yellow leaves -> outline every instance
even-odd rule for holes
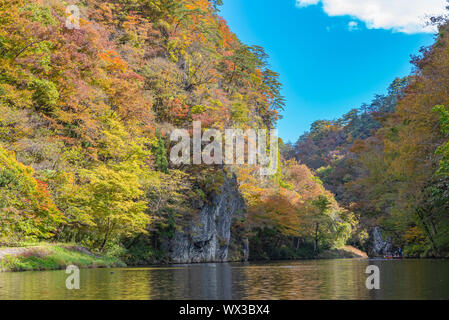
[[[32,92],[29,90],[20,90],[13,86],[6,83],[0,83],[0,105],[8,105],[12,107],[23,108],[27,108],[31,106],[32,102]],[[0,62],[1,64],[1,59]]]
[[[203,113],[206,109],[207,107],[200,105],[195,105],[197,106],[193,106],[191,109],[192,114],[198,114]]]
[[[154,163],[149,150],[155,143],[154,130],[162,121],[184,126],[194,120],[200,120],[207,126],[224,130],[233,121],[244,127],[255,127],[262,117],[256,113],[255,106],[266,105],[267,100],[259,90],[263,77],[262,68],[253,68],[258,63],[245,60],[237,66],[246,75],[244,80],[224,84],[223,57],[234,57],[236,48],[242,46],[224,21],[216,16],[208,0],[174,0],[95,2],[86,2],[80,20],[81,30],[68,30],[64,28],[65,6],[60,0],[50,1],[56,6],[42,16],[49,21],[51,13],[58,23],[47,28],[41,26],[47,22],[30,21],[30,16],[21,15],[19,10],[26,1],[0,0],[0,27],[1,48],[0,73],[7,79],[0,86],[0,139],[16,147],[28,134],[55,154],[54,159],[49,157],[42,161],[34,155],[28,155],[22,145],[22,156],[46,169],[54,166],[63,177],[50,176],[45,182],[53,184],[51,190],[59,207],[68,218],[68,234],[88,233],[90,237],[130,235],[134,232],[142,232],[149,221],[144,211],[159,215],[172,211],[178,214],[192,210],[189,200],[207,196],[196,189],[192,191],[192,176],[170,171],[168,175],[156,174],[150,169]],[[278,214],[294,225],[295,217],[290,214],[301,198],[294,190],[296,185],[288,182],[280,186],[272,181],[259,181],[257,167],[241,185],[252,208],[270,207],[272,216],[277,212],[275,207],[268,205],[271,198],[285,206]],[[39,117],[33,111],[32,90],[25,89],[31,76],[54,83],[60,96],[50,114]],[[16,54],[34,40],[42,40],[40,44],[23,53],[15,63],[10,62]],[[206,180],[214,175],[202,168],[198,174]],[[221,180],[213,180],[211,190],[217,190]],[[61,148],[51,147],[52,138],[61,144]],[[142,192],[149,190],[154,199],[147,199]],[[235,68],[236,64],[230,61],[228,68]],[[44,122],[44,129],[35,127]],[[40,170],[37,174],[44,175],[44,170]],[[159,123],[152,117],[153,111]],[[233,92],[239,92],[234,99]],[[247,58],[255,58],[250,53]]]
[[[190,2],[185,4],[185,8],[190,11],[200,10],[201,12],[206,13],[210,12],[211,8],[211,6],[209,0],[190,0],[188,1]]]
[[[79,19],[79,23],[81,29],[82,28],[89,24],[89,21],[80,17]]]
[[[28,90],[18,90],[13,86],[6,84],[0,84],[0,140],[7,142],[12,143],[31,134],[33,129],[25,123],[29,116],[29,110],[32,104],[31,99],[32,93]]]
[[[1,144],[0,147],[0,169],[3,170],[8,169],[21,173],[25,174],[27,176],[31,176],[34,174],[34,170],[30,167],[28,167],[20,163],[16,160],[15,154],[13,151],[9,151],[5,149]]]
[[[16,160],[14,153],[8,151],[0,145],[0,238],[20,240],[36,237],[42,239],[52,237],[52,233],[63,220],[63,217],[53,202],[47,189],[47,184],[34,178],[34,171],[32,167],[26,166]]]
[[[135,160],[142,161],[147,161],[150,156],[150,151],[146,149],[145,144],[151,144],[151,137],[140,137],[136,138],[132,137],[131,133],[115,115],[107,114],[102,117],[105,129],[102,132],[98,142],[99,146],[99,150],[98,153],[104,162],[108,162],[109,161],[119,163],[122,161],[131,161]]]
[[[426,237],[422,230],[418,227],[416,226],[408,229],[402,237],[406,244],[422,244],[426,242]]]
[[[235,123],[240,124],[245,124],[249,122],[249,110],[246,104],[242,102],[237,102],[232,104],[231,113],[231,118]]]
[[[82,192],[88,195],[87,201],[84,205],[85,209],[94,220],[100,234],[104,232],[110,236],[127,235],[138,233],[146,233],[145,228],[150,222],[150,217],[145,214],[146,205],[144,201],[140,201],[143,191],[139,182],[138,172],[135,172],[136,168],[131,164],[124,163],[117,168],[101,165],[92,170],[82,170],[81,175],[87,182],[82,188]]]
[[[250,74],[250,81],[255,84],[259,85],[262,84],[262,77],[261,79],[260,75],[256,74]]]

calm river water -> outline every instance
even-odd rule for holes
[[[449,299],[449,260],[394,260],[357,260],[331,260],[272,262],[268,263],[212,264],[185,265],[169,267],[152,268],[100,269],[81,270],[81,289],[72,291],[65,288],[66,271],[11,273],[0,273],[0,299],[55,299],[59,300],[86,299],[226,299],[359,299]],[[367,290],[365,284],[368,275],[364,273],[369,264],[379,265],[381,273],[381,290]]]

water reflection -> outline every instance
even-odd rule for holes
[[[319,261],[276,262],[271,263],[215,264],[184,265],[161,268],[140,268],[81,270],[81,290],[70,291],[65,288],[66,275],[64,271],[13,273],[0,273],[0,299],[190,299],[371,299],[449,299],[449,261],[439,260],[413,260],[395,261],[373,260],[325,260]],[[381,290],[366,290],[365,283],[368,276],[365,272],[366,267],[371,264],[379,266],[381,273]]]

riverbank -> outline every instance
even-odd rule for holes
[[[81,246],[65,244],[39,244],[39,245],[9,248],[9,247],[0,248],[0,272],[40,271],[47,270],[59,270],[64,269],[70,265],[75,265],[81,268],[102,268],[125,267],[128,265],[118,258],[95,255],[87,249]],[[369,258],[365,253],[351,246],[346,246],[342,248],[327,250],[311,260],[316,259],[342,259]],[[159,261],[158,265],[162,264]]]
[[[70,265],[75,265],[81,268],[101,268],[126,267],[126,264],[117,258],[100,256],[95,255],[85,248],[79,246],[71,245],[39,244],[41,245],[23,247],[7,248],[9,247],[0,248],[0,271],[6,272],[11,271],[28,271],[59,270],[64,269]]]
[[[338,249],[334,249],[328,250],[318,255],[317,259],[351,259],[360,258],[367,259],[368,255],[364,252],[354,247],[350,246],[346,246]]]

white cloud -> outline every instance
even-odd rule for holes
[[[429,17],[442,14],[446,12],[445,8],[447,4],[446,0],[296,0],[296,6],[299,8],[315,5],[322,1],[324,11],[330,16],[343,16],[348,15],[366,23],[368,29],[388,29],[409,34],[425,32],[435,32],[435,28],[430,26],[426,26]]]
[[[359,30],[359,27],[357,22],[353,21],[352,21],[348,23],[348,30],[350,31],[354,31]]]
[[[296,6],[300,8],[302,7],[306,7],[310,5],[314,5],[318,4],[320,0],[296,0]]]

